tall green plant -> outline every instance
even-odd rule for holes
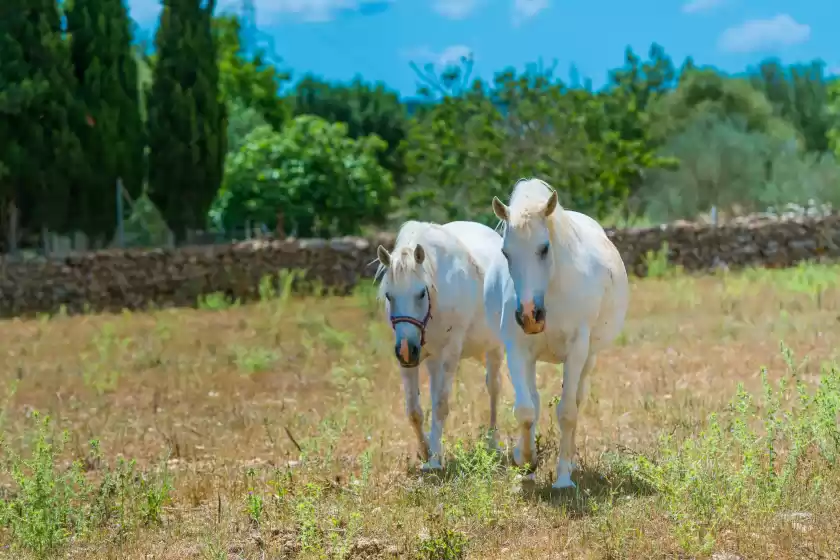
[[[138,85],[138,72],[130,29],[131,23],[122,0],[75,0],[68,2],[67,21],[73,66],[78,85],[78,98],[85,103],[87,123],[79,133],[89,173],[74,185],[71,216],[75,227],[93,236],[104,236],[110,240],[116,225],[116,203],[115,190],[118,177],[132,197],[141,193],[144,177],[144,153],[145,139],[140,113],[140,97]]]
[[[68,210],[73,177],[83,176],[85,164],[77,133],[83,123],[83,108],[76,97],[76,85],[56,0],[9,0],[4,2],[0,16],[0,149],[0,213],[5,224],[10,208],[17,208],[19,228],[37,233],[43,227],[56,231],[64,230],[68,223]],[[6,239],[6,248],[17,241]]]
[[[187,230],[204,228],[207,212],[221,185],[227,139],[226,132],[227,120],[226,111],[220,95],[217,50],[211,27],[211,21],[215,0],[203,4],[200,0],[173,0],[164,5],[155,41],[156,51],[152,86],[148,102],[149,164],[149,197],[159,209],[178,238],[183,238]]]

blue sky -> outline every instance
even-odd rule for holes
[[[596,88],[604,84],[609,69],[622,65],[624,48],[628,45],[644,55],[653,41],[662,44],[678,66],[690,54],[698,64],[711,64],[729,72],[739,72],[769,56],[778,57],[785,63],[823,59],[831,73],[840,74],[840,37],[836,30],[837,0],[605,0],[254,0],[259,31],[273,38],[275,53],[296,79],[309,72],[330,80],[348,80],[359,74],[368,81],[383,81],[406,96],[415,95],[418,81],[408,62],[441,64],[469,53],[474,57],[474,73],[486,78],[509,64],[520,69],[541,57],[547,66],[557,60],[556,75],[566,79],[573,64],[583,78],[590,78]],[[151,37],[160,9],[160,0],[128,0],[132,17]],[[239,11],[240,0],[219,0],[219,11]]]

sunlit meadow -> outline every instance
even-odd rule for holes
[[[489,407],[481,364],[467,360],[460,366],[445,434],[446,470],[443,475],[421,475],[413,433],[406,419],[392,341],[368,281],[350,297],[336,297],[313,285],[306,296],[290,293],[295,274],[264,280],[259,303],[241,305],[214,294],[199,301],[198,308],[84,316],[55,315],[0,323],[0,421],[3,435],[0,555],[10,558],[412,558],[449,560],[459,558],[836,558],[840,552],[840,476],[838,467],[840,380],[836,350],[840,334],[840,267],[814,264],[786,270],[753,270],[692,277],[668,266],[661,255],[650,255],[648,279],[633,279],[631,309],[622,337],[601,357],[577,435],[580,469],[576,489],[559,493],[550,490],[558,433],[550,406],[559,397],[562,375],[556,366],[537,366],[543,406],[539,428],[540,466],[535,483],[524,482],[506,454],[491,454],[483,445]],[[500,422],[506,453],[514,430],[511,387],[505,381]]]

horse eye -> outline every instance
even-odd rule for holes
[[[418,294],[417,298],[418,300],[422,300],[426,295],[427,291],[425,288]]]
[[[393,301],[392,300],[390,293],[386,293],[385,296],[386,300],[389,302]]]
[[[549,249],[549,245],[547,244],[543,244],[538,251],[538,255],[540,258],[544,258],[547,256]]]

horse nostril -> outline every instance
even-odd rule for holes
[[[517,324],[521,327],[524,326],[523,323],[523,317],[521,308],[517,308],[515,312],[515,320]]]
[[[539,322],[543,322],[545,318],[545,309],[541,307],[535,309],[534,314],[534,320],[539,323]]]

